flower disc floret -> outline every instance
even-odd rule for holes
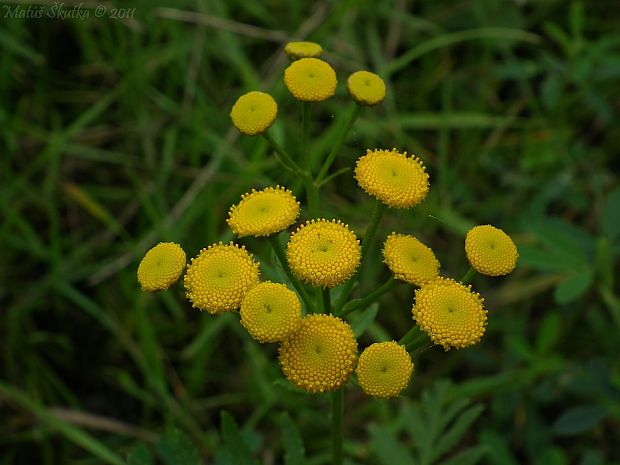
[[[335,71],[327,62],[316,58],[302,58],[293,62],[285,69],[284,80],[286,86],[293,96],[298,100],[310,102],[322,101],[334,95],[337,82]]]
[[[357,342],[350,325],[338,318],[330,315],[314,314],[304,318],[298,330],[281,343],[279,350],[279,360],[283,373],[287,379],[300,388],[313,393],[331,391],[339,388],[346,382],[353,370],[357,357]]]
[[[426,332],[434,343],[440,344],[447,350],[451,348],[464,348],[478,343],[485,332],[487,313],[483,306],[483,300],[478,293],[472,292],[471,286],[466,286],[452,279],[439,277],[416,290],[413,311],[413,316],[420,328]]]
[[[267,93],[257,91],[253,91],[245,94],[238,98],[231,110],[230,116],[234,126],[241,132],[247,135],[254,135],[262,133],[272,125],[276,118],[277,114],[277,105],[274,99]]]
[[[465,241],[465,249],[467,257],[472,267],[478,272],[484,275],[491,276],[499,276],[508,274],[513,271],[516,266],[518,255],[517,249],[513,241],[504,231],[491,225],[481,225],[475,227],[468,231]]]
[[[386,94],[386,89],[385,82],[376,74],[366,71],[357,71],[350,75],[347,81],[347,89],[354,101],[361,105],[373,106],[383,101]]]
[[[288,42],[284,49],[285,53],[293,60],[297,60],[303,58],[317,58],[321,56],[323,52],[322,46],[314,42],[304,41]]]
[[[300,213],[300,206],[292,192],[280,186],[274,187],[268,187],[259,191],[253,190],[249,193],[244,194],[240,203],[231,207],[229,212],[228,225],[238,237],[248,236],[266,236],[276,233],[285,229],[295,222]]]
[[[438,276],[438,271],[440,265],[432,250],[413,236],[393,233],[385,240],[383,251],[384,261],[397,279],[419,286],[434,279]]]
[[[347,225],[335,220],[320,219],[308,221],[292,234],[287,247],[287,255],[288,263],[293,273],[303,280],[315,286],[334,287],[344,282],[352,276],[360,263],[361,255],[360,243],[354,232],[349,229]]]
[[[420,203],[426,196],[429,190],[429,177],[421,160],[414,156],[409,157],[406,152],[400,153],[396,149],[388,150],[379,149],[374,151],[368,150],[366,154],[357,160],[355,170],[355,177],[360,187],[383,203],[393,208],[410,208]]]
[[[260,272],[259,265],[245,249],[233,243],[225,244],[220,242],[200,251],[199,255],[191,260],[184,279],[187,297],[191,302],[193,307],[216,314],[232,311],[239,308],[245,296],[250,289],[259,283]]]
[[[178,244],[170,242],[159,243],[148,251],[140,262],[137,272],[137,279],[143,290],[148,291],[154,291],[165,290],[178,281],[186,265],[186,255],[182,248]]]
[[[405,389],[410,379],[413,369],[413,364],[410,356],[404,347],[392,341],[372,344],[364,350],[360,356],[356,370],[357,377],[360,385],[366,394],[380,398],[388,398],[397,396]]]
[[[301,304],[296,293],[282,284],[267,281],[259,284],[248,291],[243,300],[240,310],[241,323],[252,337],[262,343],[276,342],[285,339],[297,329],[301,323]]]

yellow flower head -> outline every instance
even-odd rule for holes
[[[285,70],[284,81],[286,86],[297,100],[312,102],[325,100],[334,95],[337,82],[336,75],[334,69],[326,62],[316,58],[302,58],[291,63]]]
[[[481,338],[485,331],[487,316],[483,306],[483,298],[477,293],[471,291],[471,286],[466,286],[452,279],[439,277],[423,286],[415,292],[415,303],[413,309],[413,316],[417,323],[430,337],[433,342],[440,344],[447,350],[452,347],[457,348],[464,348],[476,344]]]
[[[303,58],[317,58],[321,56],[323,52],[322,46],[314,42],[304,41],[299,41],[295,42],[291,42],[287,43],[284,50],[287,55],[293,60],[297,60]]]
[[[429,177],[420,159],[414,156],[408,157],[406,152],[402,154],[394,149],[390,151],[379,149],[372,151],[368,150],[366,154],[357,160],[355,170],[355,177],[360,187],[383,203],[393,208],[410,208],[420,203],[427,195],[429,188]]]
[[[308,221],[297,229],[291,236],[287,248],[287,255],[288,263],[293,273],[305,281],[316,286],[335,287],[347,280],[353,275],[360,262],[361,256],[360,244],[354,232],[349,229],[347,225],[335,220],[320,219]]]
[[[413,236],[393,233],[385,241],[383,250],[384,260],[396,278],[406,282],[420,286],[425,283],[434,279],[438,276],[438,271],[440,265],[432,250]]]
[[[388,398],[397,396],[407,386],[414,368],[409,354],[404,347],[393,341],[372,344],[364,350],[360,356],[356,370],[359,383],[365,393],[371,396],[382,398]]]
[[[247,292],[240,307],[241,323],[253,338],[263,343],[280,341],[286,338],[301,325],[301,304],[296,293],[288,289],[285,285],[267,281],[257,285]]]
[[[267,236],[283,230],[295,222],[299,215],[300,209],[299,203],[290,190],[277,186],[276,188],[270,187],[260,191],[253,190],[249,193],[243,195],[240,203],[231,207],[229,213],[228,224],[235,234],[240,237],[247,236]]]
[[[508,274],[513,271],[516,266],[518,255],[517,249],[511,238],[503,231],[490,225],[483,225],[475,227],[468,231],[465,242],[465,249],[467,257],[472,267],[478,272],[484,275],[491,276],[499,276]]]
[[[213,314],[218,314],[238,309],[248,291],[259,283],[259,265],[246,250],[244,246],[240,247],[234,243],[224,244],[220,242],[202,250],[197,257],[193,258],[184,278],[187,298],[192,302],[192,306]]]
[[[137,273],[137,278],[143,290],[148,291],[155,291],[167,289],[178,281],[186,265],[186,255],[182,248],[176,243],[159,243],[147,252],[139,265]]]
[[[382,102],[386,94],[386,87],[384,81],[376,74],[366,71],[357,71],[350,75],[347,81],[347,86],[349,93],[355,102],[362,105],[372,106]]]
[[[346,382],[353,370],[357,356],[357,342],[350,325],[335,316],[320,314],[313,314],[304,318],[298,330],[282,342],[279,349],[279,359],[282,370],[287,379],[300,388],[313,393],[331,391],[339,388]]]
[[[235,127],[241,132],[247,135],[254,135],[262,133],[272,125],[276,118],[277,112],[277,105],[275,101],[269,94],[257,91],[253,91],[245,94],[238,98],[231,110],[230,116]]]

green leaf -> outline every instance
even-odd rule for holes
[[[486,446],[482,445],[472,447],[468,448],[448,459],[439,463],[439,465],[473,465],[479,461],[487,452]]]
[[[555,289],[554,296],[554,300],[559,304],[566,304],[574,301],[587,292],[593,281],[593,276],[591,270],[584,270],[569,277],[558,285]]]
[[[450,428],[439,436],[437,442],[433,448],[431,459],[432,462],[434,462],[446,453],[450,451],[461,439],[471,425],[481,414],[485,407],[481,404],[477,404],[471,407],[470,407],[458,416],[451,428]]]
[[[148,447],[144,444],[140,444],[127,454],[127,461],[128,465],[154,465],[153,457]]]
[[[550,74],[544,81],[542,85],[542,101],[547,109],[553,109],[557,104],[559,100],[562,90],[562,82],[557,74]]]
[[[405,447],[395,438],[394,434],[376,425],[369,426],[370,440],[370,446],[382,465],[415,465],[413,458]]]
[[[156,448],[160,458],[167,465],[200,465],[201,461],[197,450],[192,442],[185,433],[176,428],[170,428],[159,440],[156,444]]]
[[[509,443],[509,439],[500,434],[490,430],[485,430],[480,436],[479,441],[488,447],[488,463],[492,465],[519,465],[519,463],[513,456]]]
[[[561,318],[557,312],[551,311],[553,312],[548,313],[541,323],[537,334],[536,347],[539,354],[547,353],[555,344],[559,337],[561,329]]]
[[[374,321],[377,315],[379,308],[379,304],[375,302],[372,304],[352,322],[352,328],[357,339],[366,332],[366,331]]]
[[[591,429],[597,425],[608,415],[608,411],[604,406],[598,405],[590,405],[586,406],[580,406],[571,408],[567,410],[556,420],[551,429],[553,434],[561,436],[567,436],[576,435]]]
[[[252,453],[245,441],[237,424],[231,414],[225,411],[221,411],[221,432],[226,452],[231,461],[231,465],[259,465],[258,460],[252,456]]]
[[[305,448],[299,431],[288,413],[284,412],[277,419],[279,425],[282,433],[284,448],[284,465],[305,465],[306,463]]]
[[[601,219],[602,225],[602,232],[611,239],[613,239],[620,235],[620,187],[616,187],[608,196],[606,200]]]

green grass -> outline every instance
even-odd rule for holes
[[[350,463],[437,463],[448,459],[504,465],[520,464],[619,464],[620,418],[620,298],[616,276],[620,251],[620,189],[618,180],[620,43],[618,10],[609,2],[508,2],[500,0],[389,2],[246,2],[237,0],[164,3],[127,2],[121,6],[136,8],[134,20],[89,17],[85,20],[11,19],[0,9],[0,387],[0,464],[35,463],[115,464],[182,463],[295,463],[329,464],[328,395],[308,396],[282,381],[274,347],[255,344],[231,314],[217,318],[191,310],[180,284],[166,293],[148,295],[139,291],[134,272],[145,251],[160,240],[180,242],[190,257],[213,242],[233,239],[224,221],[229,207],[248,189],[281,183],[303,198],[303,182],[280,168],[264,139],[240,136],[227,118],[232,104],[241,93],[256,89],[271,92],[279,104],[279,117],[271,132],[279,143],[294,148],[302,137],[301,107],[283,86],[283,43],[290,38],[308,38],[322,44],[339,77],[337,96],[312,108],[310,152],[315,168],[335,144],[351,110],[344,83],[348,74],[361,68],[375,71],[386,80],[389,95],[381,106],[362,109],[330,171],[340,174],[321,188],[323,215],[343,219],[361,236],[367,227],[373,204],[352,178],[353,162],[369,148],[394,147],[419,155],[430,169],[430,196],[414,210],[388,212],[378,230],[378,237],[396,231],[414,234],[433,247],[446,274],[459,278],[468,270],[463,247],[464,234],[471,225],[493,223],[512,234],[520,250],[519,268],[505,279],[474,278],[472,285],[485,296],[489,312],[489,330],[480,344],[466,351],[427,350],[417,359],[413,381],[400,399],[386,402],[366,398],[356,386],[346,389],[344,452]],[[399,283],[373,307],[351,318],[365,343],[402,337],[411,325],[412,290]],[[363,297],[389,277],[386,267],[367,266],[353,297]],[[265,265],[276,262],[266,240],[241,240]],[[435,418],[445,422],[419,441],[420,426]],[[454,439],[443,457],[431,457],[451,430]],[[263,266],[266,279],[286,280],[278,266]],[[380,246],[375,244],[367,261],[380,264]]]

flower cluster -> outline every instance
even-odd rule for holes
[[[186,269],[183,281],[186,296],[193,307],[214,314],[239,311],[241,324],[258,343],[279,343],[278,358],[283,374],[293,385],[312,393],[333,391],[345,385],[355,371],[361,389],[368,395],[383,398],[398,396],[408,385],[414,366],[412,359],[432,345],[461,349],[478,343],[486,332],[487,316],[483,298],[466,283],[474,272],[489,276],[506,275],[515,268],[518,256],[516,246],[506,233],[490,225],[476,226],[467,233],[464,250],[472,268],[460,282],[439,274],[440,264],[432,249],[411,234],[393,232],[384,239],[382,251],[384,261],[392,276],[388,282],[366,297],[347,301],[362,265],[385,208],[409,209],[422,203],[429,192],[429,176],[420,158],[395,149],[374,149],[360,155],[354,166],[354,178],[362,189],[375,199],[375,210],[362,244],[354,230],[340,220],[321,218],[311,205],[318,197],[318,191],[333,159],[329,155],[316,179],[310,162],[303,166],[278,145],[268,132],[278,113],[278,105],[272,96],[263,92],[251,91],[240,96],[230,111],[231,122],[243,135],[263,135],[279,156],[279,161],[303,181],[309,206],[305,212],[292,191],[278,185],[251,190],[229,209],[227,224],[236,237],[266,238],[288,277],[287,283],[261,282],[260,265],[242,244],[218,242],[202,249],[186,268],[185,252],[175,243],[160,243],[147,252],[137,270],[138,281],[145,292],[166,290],[177,282]],[[367,306],[395,283],[394,279],[416,288],[411,313],[415,324],[399,342],[375,342],[364,349],[358,360],[358,342],[351,326],[343,318],[351,311]],[[310,104],[328,99],[335,94],[338,81],[333,67],[321,59],[323,47],[311,42],[291,42],[284,48],[291,61],[284,71],[284,84],[295,99],[304,102],[304,116]],[[345,82],[355,111],[346,128],[350,127],[361,108],[375,106],[386,97],[386,84],[377,74],[361,70],[350,75]],[[332,306],[330,291],[338,286],[339,301]],[[305,220],[295,226],[301,214]]]

